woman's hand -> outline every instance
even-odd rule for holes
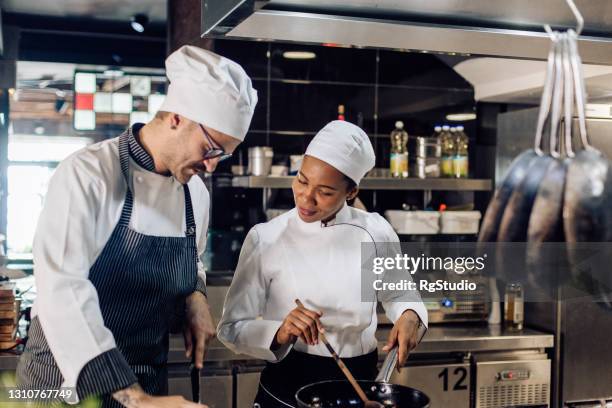
[[[320,322],[321,312],[310,310],[302,306],[298,306],[287,315],[276,334],[273,347],[295,342],[299,336],[306,344],[313,345],[318,344],[318,333],[324,331]]]
[[[395,323],[388,338],[387,344],[383,347],[383,351],[387,352],[397,345],[398,347],[398,369],[404,365],[408,357],[410,351],[416,347],[418,343],[418,330],[420,323],[420,319],[416,313],[412,310],[406,310],[398,319]]]

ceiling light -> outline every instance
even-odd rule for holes
[[[302,60],[307,60],[316,58],[316,54],[314,52],[304,51],[287,51],[283,52],[283,57],[287,59]]]
[[[478,116],[474,113],[453,113],[455,114],[450,114],[446,115],[446,119],[450,121],[468,121],[475,120]]]
[[[149,21],[149,19],[147,15],[140,13],[133,16],[132,15],[130,22],[131,26],[136,32],[143,33]]]

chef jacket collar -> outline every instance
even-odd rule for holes
[[[155,172],[155,166],[153,158],[149,154],[140,144],[138,136],[141,129],[144,125],[143,123],[135,123],[132,127],[128,129],[128,139],[129,153],[132,159],[134,159],[138,165],[146,170],[151,172]]]
[[[294,209],[295,213],[295,217],[297,218],[297,223],[300,228],[301,229],[308,232],[315,232],[320,230],[323,228],[328,227],[339,224],[345,223],[350,221],[350,210],[346,201],[343,206],[339,211],[334,218],[326,223],[321,221],[308,223],[302,220],[299,216],[297,209]]]

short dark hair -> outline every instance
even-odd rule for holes
[[[343,174],[345,180],[347,184],[347,191],[351,191],[355,188],[357,187],[357,183],[349,177]]]

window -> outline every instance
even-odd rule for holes
[[[38,219],[43,206],[48,184],[56,166],[67,156],[91,143],[93,139],[77,137],[45,136],[14,134],[9,134],[8,152],[9,164],[7,174],[8,189],[7,206],[7,254],[10,260],[32,260],[32,243]]]
[[[17,61],[17,87],[9,92],[9,125],[8,140],[2,139],[2,146],[8,142],[7,150],[1,148],[2,162],[6,164],[7,186],[0,189],[8,193],[1,196],[5,217],[6,225],[0,225],[0,231],[6,231],[6,250],[9,260],[15,263],[30,264],[32,259],[32,244],[39,216],[42,209],[49,182],[58,163],[74,152],[92,143],[115,137],[122,133],[126,127],[135,122],[146,122],[156,113],[164,97],[166,80],[164,70],[133,67],[107,67],[31,61]]]

